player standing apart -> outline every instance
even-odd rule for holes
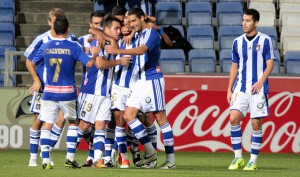
[[[273,68],[274,56],[271,38],[264,34],[257,31],[256,28],[258,24],[260,16],[258,11],[254,9],[246,9],[244,12],[242,25],[245,33],[234,40],[232,50],[232,63],[227,94],[227,100],[230,105],[230,119],[231,141],[235,156],[235,157],[228,169],[233,170],[243,167],[244,170],[257,170],[256,163],[258,154],[261,147],[263,131],[262,130],[262,118],[267,117],[269,113],[268,99],[267,95],[269,90],[268,85],[268,77]],[[250,115],[252,127],[251,158],[245,167],[244,159],[242,157],[242,133],[240,123],[241,118],[245,117],[248,109],[250,110]]]

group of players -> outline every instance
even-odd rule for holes
[[[127,153],[127,145],[130,144],[130,150],[133,156],[133,162],[135,166],[145,168],[155,168],[157,164],[157,154],[156,149],[157,131],[152,119],[152,113],[162,132],[166,156],[166,161],[161,165],[161,169],[171,169],[176,167],[174,155],[174,144],[172,128],[168,122],[165,111],[164,85],[165,86],[162,70],[158,62],[160,54],[160,44],[161,40],[170,45],[170,40],[155,23],[155,18],[147,16],[140,8],[134,8],[127,12],[116,6],[110,15],[99,12],[93,12],[90,17],[90,27],[89,34],[79,38],[79,42],[69,31],[69,23],[62,9],[55,8],[50,11],[48,23],[52,28],[36,38],[24,53],[27,58],[26,65],[34,81],[30,90],[34,93],[31,107],[31,111],[35,113],[35,118],[30,131],[30,149],[31,155],[28,166],[37,166],[37,155],[39,143],[41,147],[42,165],[43,169],[53,169],[53,164],[50,154],[59,138],[66,120],[70,122],[67,133],[67,152],[65,166],[75,168],[82,168],[75,160],[75,154],[78,143],[84,138],[90,143],[88,158],[84,166],[91,166],[95,168],[113,167],[116,151],[120,154],[120,168],[129,168],[130,164]],[[232,64],[227,94],[227,99],[230,106],[230,123],[231,141],[235,156],[228,169],[235,170],[242,168],[246,170],[257,170],[256,162],[262,143],[262,118],[268,117],[268,75],[272,72],[274,55],[270,37],[256,30],[260,17],[258,12],[254,9],[246,9],[243,16],[243,28],[245,33],[234,40],[232,50]],[[249,108],[252,127],[251,152],[250,160],[246,165],[242,156],[242,133],[240,123],[241,118],[245,116]],[[77,61],[83,63],[84,69],[80,92],[78,97],[75,80],[75,65]],[[142,159],[138,149],[139,142],[144,146],[145,153]],[[102,156],[105,148],[105,157]]]
[[[69,33],[69,23],[62,9],[56,8],[50,10],[48,23],[52,28],[36,38],[24,53],[27,58],[26,65],[34,81],[30,91],[34,94],[30,111],[35,112],[35,118],[30,131],[30,155],[29,166],[37,166],[38,150],[39,143],[41,148],[42,164],[43,169],[52,169],[54,164],[49,153],[54,147],[60,136],[66,120],[70,121],[66,139],[67,149],[65,166],[75,168],[82,167],[75,160],[76,149],[82,138],[89,139],[90,145],[89,156],[84,166],[91,166],[95,168],[101,168],[114,166],[114,160],[117,149],[120,154],[120,168],[129,168],[130,164],[127,153],[127,137],[131,137],[131,151],[133,155],[134,166],[145,168],[155,168],[157,163],[156,141],[157,131],[152,119],[152,112],[161,129],[165,146],[166,160],[161,166],[162,170],[175,168],[173,132],[165,114],[164,81],[163,74],[158,62],[160,54],[160,40],[167,36],[153,23],[155,19],[146,15],[140,8],[134,8],[127,12],[121,7],[116,6],[110,14],[104,14],[98,11],[92,13],[90,17],[90,34],[83,36],[77,41],[76,37]],[[82,63],[84,69],[82,83],[78,97],[75,80],[75,66],[78,61]],[[142,159],[139,153],[137,140],[144,146],[145,154]],[[105,148],[105,158],[101,157]],[[126,131],[126,122],[129,126]]]

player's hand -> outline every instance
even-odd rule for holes
[[[92,46],[90,49],[90,51],[92,55],[93,56],[97,56],[99,53],[101,49],[100,48],[96,46]]]
[[[232,96],[232,91],[230,90],[231,91],[227,91],[227,100],[228,104],[230,104]]]
[[[132,57],[129,55],[125,56],[122,56],[124,57],[120,58],[121,65],[126,66],[127,66],[132,63]]]
[[[124,36],[123,39],[122,39],[125,45],[130,45],[132,42],[132,37],[133,39],[132,35],[127,35],[129,36]]]
[[[105,46],[105,42],[104,38],[99,35],[97,35],[97,39],[98,45],[101,49],[102,48]]]
[[[149,28],[153,28],[157,30],[161,29],[160,28],[159,26],[155,24],[150,22],[150,23],[147,24]]]
[[[253,85],[251,91],[252,89],[252,94],[258,94],[260,91],[262,87],[263,83],[262,83],[259,81],[257,82]]]
[[[110,45],[105,45],[105,49],[108,54],[111,54],[116,55],[117,53],[117,48],[114,47],[116,46]]]
[[[92,36],[90,37],[86,40],[90,43],[96,39],[97,39],[96,36]]]
[[[29,88],[29,92],[32,94],[35,92],[39,92],[41,90],[42,86],[42,85],[39,79],[38,79],[36,80],[35,80],[32,86],[32,87]]]
[[[149,22],[154,23],[156,23],[156,17],[152,16],[148,16],[148,14],[145,18],[149,20]]]

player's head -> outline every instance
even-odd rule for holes
[[[145,18],[146,17],[145,14],[142,9],[138,8],[135,8],[131,9],[128,13],[128,19],[130,23],[130,25],[132,29],[132,30],[137,31],[142,31],[146,25]]]
[[[122,28],[121,29],[121,33],[125,36],[129,35],[130,33],[131,35],[132,30],[131,29],[130,22],[128,20],[128,11],[125,15],[125,16]]]
[[[117,40],[120,38],[121,32],[121,22],[116,18],[111,15],[112,14],[107,14],[104,19],[103,22],[103,24],[104,32],[111,37],[112,37]]]
[[[54,8],[49,11],[48,25],[52,27],[51,28],[53,27],[53,23],[54,23],[56,17],[60,15],[64,15],[65,17],[65,14],[63,10],[59,8]]]
[[[69,29],[69,23],[65,15],[60,15],[58,16],[57,16],[54,22],[54,24],[53,24],[56,35],[58,35],[67,34]]]
[[[118,6],[114,6],[112,10],[112,16],[113,16],[123,22],[125,17],[125,15],[127,11],[127,10],[124,6],[116,5]]]
[[[257,30],[256,29],[256,28],[258,24],[260,17],[260,16],[259,12],[255,9],[246,9],[244,12],[243,19],[242,23],[244,32],[249,34],[250,33]]]
[[[105,15],[106,14],[102,11],[98,10],[93,12],[90,14],[90,27],[93,28],[101,29],[103,27],[102,24],[103,19]]]

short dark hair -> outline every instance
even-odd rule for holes
[[[112,14],[113,16],[118,15],[124,15],[124,17],[127,11],[127,10],[124,6],[116,5],[118,6],[114,6],[112,10]]]
[[[58,34],[66,34],[68,30],[69,26],[69,23],[65,15],[58,15],[55,20],[54,23],[54,29],[57,35]]]
[[[139,8],[135,8],[131,9],[128,13],[128,15],[136,15],[136,17],[141,18],[143,16],[145,16],[145,14],[143,10]]]
[[[111,15],[113,14],[110,13],[108,14],[104,17],[103,24],[104,29],[105,27],[109,27],[110,28],[114,20],[115,21],[119,23],[122,24],[122,22],[118,19]]]
[[[244,12],[244,14],[248,15],[252,15],[254,21],[259,21],[260,20],[260,16],[259,12],[255,9],[245,9]]]
[[[104,11],[98,10],[93,12],[90,14],[90,22],[91,22],[93,17],[102,17],[102,19],[105,15]]]

